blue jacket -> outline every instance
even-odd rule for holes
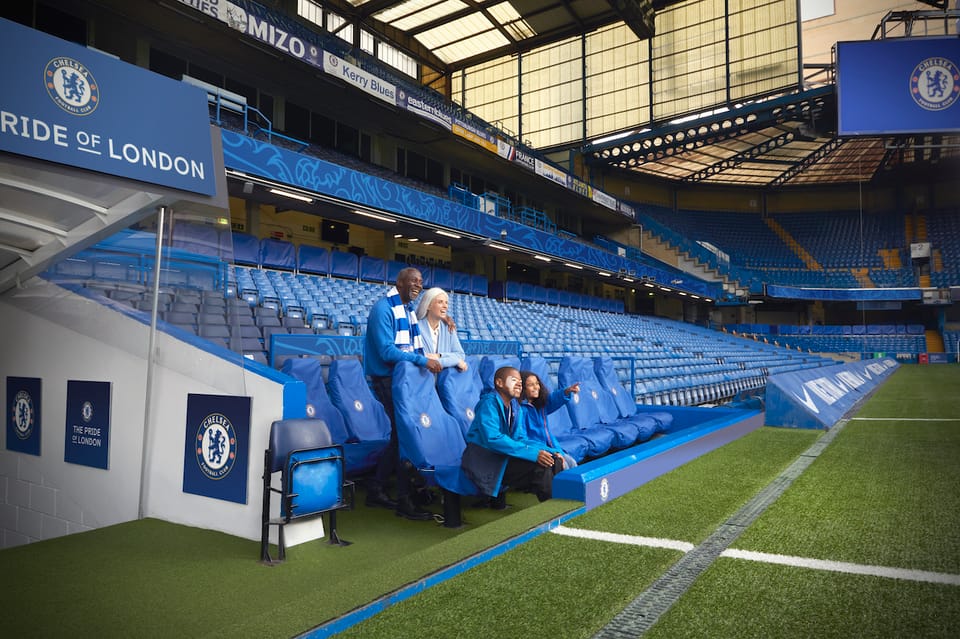
[[[425,318],[419,321],[419,330],[423,343],[425,353],[440,353],[440,364],[445,368],[456,366],[461,361],[465,359],[465,354],[456,331],[451,332],[447,326],[441,322],[438,337],[439,344],[434,344],[429,322]]]
[[[517,428],[521,408],[516,400],[511,400],[513,423],[508,425],[507,408],[496,391],[484,393],[476,405],[474,419],[466,435],[467,446],[464,452],[461,464],[465,473],[477,486],[483,494],[495,496],[499,494],[503,477],[509,456],[536,462],[540,451],[544,447],[536,442],[525,441],[522,429]]]
[[[369,313],[364,344],[363,366],[365,374],[372,376],[392,376],[393,366],[400,361],[409,361],[419,366],[425,366],[428,360],[425,356],[412,351],[406,352],[397,347],[394,342],[396,334],[392,306],[387,297],[383,297],[374,304]]]
[[[544,448],[556,453],[565,453],[549,431],[547,419],[548,415],[565,406],[571,397],[565,395],[563,389],[555,389],[548,397],[546,405],[543,409],[538,409],[526,400],[520,401],[520,412],[521,420],[517,430],[522,431],[524,439],[533,442],[540,443]]]

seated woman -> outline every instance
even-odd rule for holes
[[[573,457],[566,453],[550,433],[547,416],[566,405],[574,393],[579,393],[579,383],[562,390],[558,389],[551,393],[536,374],[530,371],[521,371],[522,391],[520,402],[520,421],[517,429],[524,428],[520,438],[545,444],[551,451],[561,455],[564,462],[564,470],[578,466]]]
[[[457,335],[455,327],[449,319],[447,312],[449,301],[447,293],[441,288],[434,287],[422,293],[417,308],[417,316],[419,320],[419,330],[423,343],[424,353],[428,358],[437,359],[444,368],[456,366],[459,370],[464,371],[468,368],[465,358],[464,351]]]

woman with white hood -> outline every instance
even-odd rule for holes
[[[457,335],[455,328],[448,328],[448,318],[447,314],[449,301],[448,294],[441,288],[435,287],[429,289],[421,294],[416,312],[419,320],[419,330],[423,342],[424,354],[429,358],[438,360],[444,368],[456,366],[460,371],[465,371],[467,367],[464,351]]]

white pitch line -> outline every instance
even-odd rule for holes
[[[720,556],[730,558],[834,572],[872,576],[922,582],[937,583],[960,586],[960,575],[928,571],[852,563],[733,549],[725,549]],[[629,535],[584,529],[572,528],[560,525],[550,530],[554,533],[564,536],[630,545],[671,549],[686,553],[694,549],[694,544],[678,540]]]
[[[902,418],[868,417],[851,417],[849,421],[893,421],[916,422],[951,422],[960,421],[960,418]]]
[[[720,553],[722,557],[732,558],[833,572],[874,576],[897,579],[954,585],[960,586],[960,575],[919,570],[880,566],[858,564],[845,562],[825,560],[733,549],[727,549]]]
[[[561,525],[551,529],[553,533],[565,536],[632,545],[663,548],[678,550],[682,552],[688,552],[694,549],[694,544],[676,540],[628,535],[583,529],[570,528]]]

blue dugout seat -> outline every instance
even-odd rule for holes
[[[661,411],[650,413],[638,413],[636,404],[617,378],[612,359],[605,357],[598,357],[593,360],[595,373],[598,381],[608,389],[618,409],[620,418],[629,420],[637,424],[639,431],[637,443],[647,440],[658,432],[667,432],[674,419],[671,414]]]
[[[624,448],[633,444],[641,434],[637,425],[619,419],[616,407],[610,394],[606,392],[596,379],[591,360],[585,357],[565,356],[561,361],[557,379],[561,388],[566,388],[580,383],[580,392],[576,394],[568,404],[568,411],[575,427],[580,430],[574,432],[590,437],[589,434],[607,431],[614,434],[608,448]],[[603,454],[592,451],[592,455]]]
[[[358,441],[389,440],[391,430],[389,418],[382,404],[376,399],[367,383],[360,360],[352,358],[333,360],[329,368],[327,389],[332,402],[342,415],[350,437]]]
[[[285,560],[284,526],[292,521],[329,514],[329,544],[346,545],[350,543],[339,538],[336,525],[336,510],[353,507],[353,483],[344,480],[344,467],[341,447],[333,444],[329,430],[322,420],[289,419],[274,421],[271,426],[268,445],[264,458],[261,545],[261,562],[275,563],[269,555],[269,526],[278,525],[278,562]],[[275,493],[280,494],[279,517],[270,518],[271,497]],[[273,488],[273,474],[281,472],[281,488]],[[345,498],[345,489],[350,491],[351,497],[349,503]]]
[[[389,432],[386,438],[365,440],[358,439],[350,434],[342,414],[333,404],[324,384],[322,364],[317,358],[293,358],[286,360],[280,371],[304,382],[306,389],[306,417],[323,420],[327,424],[333,443],[342,445],[345,459],[345,468],[347,476],[354,476],[374,469],[379,459],[389,442]]]
[[[456,419],[464,436],[473,420],[474,416],[474,409],[480,397],[482,386],[479,369],[480,358],[475,355],[470,355],[465,358],[468,368],[465,372],[453,367],[446,368],[438,375],[437,384],[438,395],[445,411]]]
[[[570,418],[568,408],[565,406],[547,415],[547,423],[551,433],[566,453],[570,455],[579,463],[585,459],[593,450],[598,450],[603,447],[603,438],[609,438],[612,442],[612,433],[601,433],[592,439],[577,433]],[[549,392],[555,390],[550,387],[549,365],[543,357],[536,356],[532,357],[527,356],[521,363],[521,370],[535,373]],[[609,441],[604,450],[610,447]]]
[[[444,527],[459,527],[462,522],[458,495],[478,495],[479,491],[462,470],[461,461],[466,442],[457,420],[445,411],[435,388],[433,374],[426,369],[407,362],[400,362],[394,366],[393,387],[395,415],[401,463],[405,460],[413,464],[428,484],[438,486],[444,490]]]

